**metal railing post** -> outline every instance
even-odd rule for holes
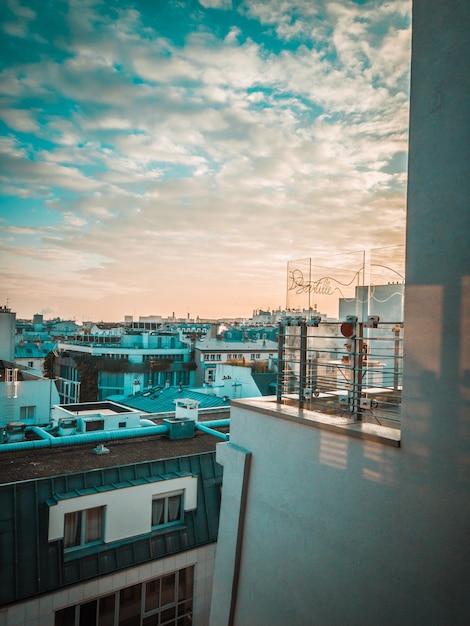
[[[362,396],[363,364],[364,356],[364,350],[363,323],[358,321],[355,325],[355,334],[353,338],[352,378],[352,393],[351,397],[352,405],[352,412],[356,421],[362,421],[362,412],[360,404],[360,400]]]

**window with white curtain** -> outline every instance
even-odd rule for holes
[[[104,511],[105,507],[94,507],[94,508],[66,513],[64,517],[64,549],[72,549],[96,544],[103,541],[103,533]]]
[[[152,528],[156,528],[167,525],[182,522],[184,517],[183,492],[181,491],[161,496],[154,496],[152,500]]]

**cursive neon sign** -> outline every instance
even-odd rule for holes
[[[289,278],[288,291],[295,291],[296,294],[302,294],[306,293],[310,294],[330,296],[337,292],[339,292],[341,296],[343,295],[340,289],[337,285],[343,285],[342,283],[330,277],[325,276],[315,281],[309,281],[304,278],[303,272],[299,269],[289,271]]]

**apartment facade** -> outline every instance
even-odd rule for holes
[[[28,426],[46,424],[50,421],[51,406],[59,402],[59,395],[54,381],[43,377],[16,363],[0,360],[0,430],[10,423],[22,423]]]
[[[154,436],[149,443],[112,443],[110,455],[93,455],[91,450],[68,450],[62,457],[63,473],[25,479],[8,479],[0,485],[0,543],[1,555],[0,624],[24,626],[35,623],[43,626],[149,624],[183,625],[208,623],[222,474],[213,451],[203,451],[214,446],[200,443],[202,439],[214,439],[206,434],[184,443],[185,450],[194,448],[196,453],[172,456],[179,441],[159,442]],[[34,452],[35,464],[47,466],[52,463],[50,450]],[[123,461],[141,457],[145,448],[148,460],[116,464],[110,457],[116,452]],[[0,460],[14,458],[14,453],[0,451]],[[66,471],[77,464],[87,468],[80,471]]]
[[[189,385],[193,383],[195,366],[190,346],[183,342],[177,331],[157,331],[133,330],[122,334],[77,335],[73,340],[59,341],[53,367],[54,374],[59,381],[59,390],[62,402],[75,402],[80,398],[84,400],[102,400],[109,396],[121,394],[127,395],[153,387],[167,385]]]
[[[197,368],[195,382],[197,386],[214,384],[218,377],[217,370],[222,365],[252,366],[253,368],[269,370],[277,356],[278,345],[275,341],[268,339],[255,339],[242,341],[228,340],[221,338],[208,337],[194,344],[194,352]]]

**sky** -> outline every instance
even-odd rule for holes
[[[254,310],[286,306],[286,267],[292,259],[325,258],[338,253],[403,244],[405,235],[411,0],[0,0],[0,302],[25,319],[41,312],[46,318],[119,321],[126,315],[203,318],[250,317]]]

